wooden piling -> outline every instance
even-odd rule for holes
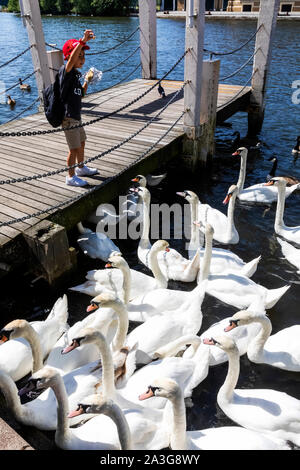
[[[147,79],[155,79],[157,75],[157,45],[156,22],[156,0],[139,0],[139,12],[140,34],[140,53],[142,68],[142,78]]]
[[[248,109],[248,136],[256,136],[261,130],[263,123],[265,107],[265,98],[267,83],[269,69],[271,60],[272,48],[275,32],[278,13],[280,5],[280,0],[265,0],[261,2],[259,16],[257,26],[258,31],[256,37],[255,52],[253,68],[252,89],[250,100],[250,105]]]
[[[58,50],[50,50],[52,51],[47,51],[48,65],[49,65],[50,77],[51,83],[53,83],[55,79],[56,73],[57,75],[57,70],[64,64],[63,55],[62,51]]]

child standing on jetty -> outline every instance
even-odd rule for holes
[[[85,50],[90,49],[86,43],[94,37],[93,30],[85,30],[83,38],[78,40],[74,39],[70,39],[64,44],[63,49],[64,58],[67,62],[66,65],[61,67],[59,71],[59,77],[61,93],[61,98],[64,104],[65,110],[65,116],[62,123],[62,128],[68,128],[81,123],[81,102],[82,98],[86,93],[88,85],[86,80],[82,86],[79,79],[82,74],[77,70],[85,64]],[[69,153],[67,159],[67,165],[69,166],[79,162],[79,167],[69,169],[69,174],[66,178],[66,184],[73,186],[84,186],[89,183],[79,177],[84,176],[91,176],[96,174],[98,170],[83,165],[86,134],[83,127],[79,127],[74,129],[64,131],[69,148]]]

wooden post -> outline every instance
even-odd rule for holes
[[[184,116],[184,129],[186,136],[184,143],[184,154],[190,155],[190,163],[191,168],[195,167],[200,155],[199,139],[201,135],[200,119],[201,97],[202,73],[203,52],[204,38],[205,6],[205,0],[194,0],[194,17],[192,23],[188,14],[189,10],[189,2],[192,0],[188,0],[187,6],[185,46],[185,50],[190,49],[185,57],[184,70],[184,79],[188,82],[184,89],[184,109],[188,110]]]
[[[64,63],[63,55],[62,51],[58,50],[50,50],[52,51],[47,51],[47,55],[51,82],[52,84],[54,82],[57,71]]]
[[[140,49],[142,69],[142,78],[147,79],[155,79],[157,74],[157,57],[156,34],[156,0],[139,0],[139,11],[140,33]]]
[[[257,25],[258,31],[256,37],[255,52],[253,68],[252,91],[250,101],[250,106],[248,112],[248,135],[256,135],[260,132],[263,123],[265,107],[265,97],[268,74],[271,61],[272,45],[274,38],[278,13],[280,4],[280,0],[265,0],[260,2],[260,11]]]
[[[33,64],[38,91],[41,104],[43,102],[42,93],[43,89],[51,84],[48,62],[43,31],[39,3],[35,0],[22,0],[23,4],[24,17],[26,22],[26,26],[30,45],[32,45],[31,51]]]

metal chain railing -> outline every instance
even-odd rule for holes
[[[20,83],[18,82],[16,83],[3,91],[0,92],[0,95],[5,93],[16,87],[20,85]],[[32,76],[37,70],[34,71],[22,79],[22,83],[23,82]]]
[[[82,162],[80,164],[84,164],[89,163],[102,157],[116,150],[131,140],[152,124],[165,110],[175,99],[182,90],[185,87],[186,83],[184,83],[181,88],[177,91],[160,111],[147,122],[144,126],[128,137],[121,142],[97,155],[89,158]],[[66,167],[51,171],[41,174],[24,177],[16,178],[5,180],[0,180],[0,185],[17,183],[35,180],[59,174],[67,171],[74,168],[78,167],[80,163],[75,163],[75,164],[67,166]]]
[[[21,56],[28,51],[33,47],[33,44],[31,45],[23,51],[17,55],[6,62],[0,65],[0,69],[1,68],[9,64],[20,57]]]
[[[217,110],[221,108],[225,105],[227,105],[234,101],[246,88],[249,84],[257,70],[257,68],[251,75],[250,77],[246,83],[230,100],[225,103],[218,106],[217,105]]]
[[[58,209],[64,206],[75,202],[99,189],[98,185],[94,187],[84,192],[84,193],[68,199],[67,200],[45,209],[38,211],[38,212],[5,222],[0,223],[0,228],[5,226],[9,226],[16,223],[22,222],[29,219],[34,217],[38,217],[45,214]],[[176,120],[158,140],[154,143],[133,162],[123,169],[117,174],[110,177],[102,183],[101,182],[100,188],[110,183],[117,178],[126,171],[135,165],[140,161],[160,143],[176,125],[182,118],[186,111],[183,111],[179,117]]]
[[[224,56],[233,54],[239,51],[245,47],[257,34],[260,29],[263,25],[262,23],[257,29],[250,37],[247,41],[237,48],[231,51],[227,52],[217,52],[206,49],[203,49],[204,52],[209,53],[212,57],[213,55],[218,56]]]
[[[8,123],[9,123],[15,120],[19,117],[25,112],[30,109],[39,101],[39,97],[37,97],[29,106],[24,109],[18,114],[11,119],[5,122]]]
[[[86,53],[86,55],[95,55],[109,52],[119,47],[130,39],[140,28],[139,25],[130,35],[120,42],[114,46],[111,47],[105,50],[102,50],[94,52]]]
[[[255,51],[246,62],[235,71],[229,75],[224,77],[220,77],[219,80],[225,81],[226,80],[230,78],[231,78],[237,74],[247,66],[251,61],[254,57],[257,51]]]
[[[137,102],[149,93],[167,77],[176,67],[183,59],[188,52],[190,52],[190,48],[188,48],[170,69],[159,80],[144,92],[140,95],[121,107],[116,110],[99,117],[83,123],[74,125],[67,128],[58,128],[45,130],[29,131],[24,132],[20,131],[14,132],[0,132],[0,137],[11,137],[28,136],[43,135],[61,132],[65,130],[71,130],[87,126],[108,118],[124,110]]]
[[[129,74],[124,77],[118,82],[113,85],[114,86],[116,86],[125,81],[132,75],[133,75],[134,72],[142,65],[141,62],[129,73]]]
[[[103,73],[105,73],[109,72],[113,70],[119,66],[123,64],[135,54],[140,48],[140,46],[138,46],[131,54],[122,61],[121,62],[117,64],[112,67],[105,70],[102,70]]]

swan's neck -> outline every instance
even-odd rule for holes
[[[205,237],[205,248],[203,257],[202,262],[202,266],[200,266],[200,276],[199,281],[200,283],[204,280],[208,278],[210,272],[210,268],[212,253],[212,236],[210,235]]]
[[[114,351],[119,350],[125,345],[126,338],[128,331],[129,322],[127,309],[126,309],[125,305],[120,302],[115,302],[114,307],[113,307],[117,315],[118,319],[118,326],[116,334],[113,343],[113,349]]]
[[[43,367],[43,356],[41,344],[40,339],[38,335],[31,325],[28,325],[28,326],[24,332],[23,337],[27,340],[30,345],[32,352],[33,362],[32,371],[33,373],[39,370]]]
[[[239,176],[237,184],[238,189],[238,193],[239,193],[243,190],[245,181],[246,173],[247,156],[242,153],[240,155],[240,169]]]
[[[20,399],[18,395],[18,390],[15,383],[10,376],[4,372],[0,372],[0,389],[4,396],[7,406],[7,408],[11,410],[14,415],[18,420],[22,421],[25,416],[25,412],[26,408],[21,405]]]
[[[252,340],[248,346],[247,352],[248,356],[254,359],[258,358],[262,355],[264,346],[267,340],[271,334],[272,328],[272,324],[267,316],[262,316],[255,319],[256,322],[260,323],[261,327],[259,332],[256,337]]]
[[[124,303],[126,306],[129,302],[131,285],[132,280],[131,277],[131,272],[129,267],[128,265],[126,266],[122,266],[121,269],[123,276],[123,297]]]
[[[195,249],[199,248],[200,244],[200,232],[199,230],[194,223],[197,219],[198,208],[199,200],[193,199],[190,203],[191,224],[191,234],[190,243],[191,247]]]
[[[178,391],[170,400],[172,404],[173,420],[171,430],[170,442],[170,446],[172,450],[185,450],[189,447],[187,446],[186,431],[186,413],[184,399],[181,390]]]
[[[108,344],[106,340],[99,337],[97,337],[95,343],[98,347],[100,352],[102,364],[102,393],[105,398],[113,398],[115,393],[114,373],[114,369],[112,355]]]
[[[230,402],[232,398],[239,376],[240,368],[240,362],[239,353],[237,349],[228,353],[228,372],[225,381],[223,385],[220,389],[218,395],[218,401],[226,402]]]
[[[68,415],[69,411],[68,397],[66,391],[63,380],[61,376],[57,376],[56,382],[50,387],[52,388],[57,400],[57,426],[55,436],[55,440],[61,447],[61,443],[68,441],[72,439],[72,434],[69,428],[69,423],[67,415]]]
[[[228,225],[228,230],[231,234],[235,227],[234,224],[234,215],[235,203],[237,194],[236,193],[232,195],[229,202],[227,211]]]
[[[158,254],[160,250],[153,249],[153,246],[150,251],[149,258],[149,262],[151,270],[154,276],[157,281],[158,286],[161,288],[167,288],[168,282],[167,278],[164,276],[160,268],[158,260]],[[167,252],[163,252],[163,254],[167,255]]]
[[[280,185],[279,187],[278,185],[278,190],[277,203],[275,221],[275,227],[281,227],[284,225],[283,218],[284,211],[285,207],[285,187]]]
[[[130,429],[126,419],[120,407],[111,401],[108,401],[104,406],[101,412],[106,415],[110,417],[114,422],[117,428],[118,435],[120,443],[121,450],[132,450],[132,443]]]

